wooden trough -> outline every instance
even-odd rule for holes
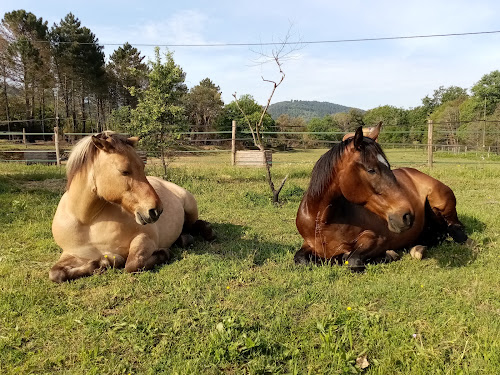
[[[236,151],[235,156],[235,164],[238,166],[263,167],[267,164],[272,166],[272,150],[259,151],[261,150],[243,150],[241,151]]]

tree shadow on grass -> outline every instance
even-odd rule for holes
[[[466,244],[459,244],[449,240],[444,241],[442,244],[432,247],[428,251],[427,257],[436,259],[439,266],[444,268],[457,267],[463,267],[473,263],[476,259],[481,249],[481,245],[477,244],[470,236]],[[464,225],[468,236],[475,233],[482,233],[486,228],[486,224],[477,219],[477,218],[465,215],[460,217],[460,219]],[[485,244],[488,240],[484,240],[480,243]]]
[[[194,244],[186,249],[181,248],[175,244],[172,248],[172,256],[171,263],[181,259],[184,251],[193,254],[208,254],[217,255],[223,257],[245,259],[253,255],[253,263],[256,265],[261,265],[268,259],[277,258],[281,258],[293,250],[293,246],[289,245],[259,240],[258,235],[252,231],[250,227],[228,223],[211,223],[212,228],[217,237],[214,241],[210,242],[205,241],[200,237],[196,235]]]

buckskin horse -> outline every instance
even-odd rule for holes
[[[63,251],[59,260],[50,270],[49,277],[52,281],[61,282],[91,275],[110,267],[124,268],[129,272],[149,269],[168,260],[170,256],[169,248],[175,242],[186,245],[193,241],[192,234],[201,234],[206,240],[212,240],[214,235],[210,226],[207,222],[198,219],[197,203],[193,195],[184,189],[170,182],[154,177],[146,177],[144,170],[144,163],[134,149],[139,139],[135,137],[128,138],[117,133],[107,131],[93,136],[88,136],[79,141],[72,151],[67,163],[67,183],[66,190],[59,203],[52,224],[53,237]]]
[[[413,168],[401,168],[392,170],[380,145],[376,141],[380,125],[370,132],[370,137],[364,136],[360,126],[353,136],[335,145],[318,160],[313,169],[309,186],[300,204],[296,219],[296,226],[304,241],[301,248],[294,257],[296,263],[305,263],[311,261],[332,261],[346,263],[354,270],[363,270],[367,261],[394,260],[398,255],[393,251],[411,247],[420,258],[427,247],[437,244],[450,235],[457,243],[464,243],[467,239],[463,224],[459,221],[456,210],[456,199],[452,190],[441,182]]]

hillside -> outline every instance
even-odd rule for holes
[[[323,117],[329,114],[333,114],[341,112],[347,112],[352,108],[334,103],[326,102],[293,100],[292,100],[290,101],[284,101],[275,103],[270,105],[268,112],[275,120],[282,114],[287,114],[292,117],[302,117],[307,120],[309,120],[314,117]]]

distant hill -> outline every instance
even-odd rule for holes
[[[284,101],[271,104],[267,111],[271,115],[273,119],[277,119],[282,114],[287,114],[291,117],[301,117],[308,121],[309,120],[314,117],[319,117],[321,118],[327,115],[343,112],[347,112],[352,108],[345,106],[328,102],[293,100],[289,101]]]

